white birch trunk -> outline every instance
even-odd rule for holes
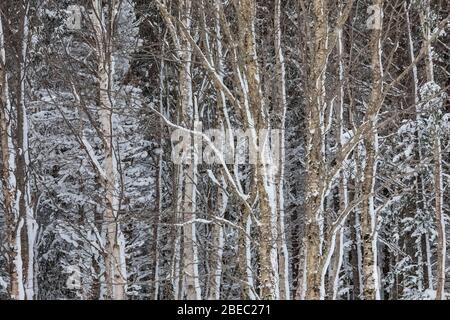
[[[214,224],[212,232],[213,249],[212,274],[210,279],[209,300],[220,300],[222,278],[223,262],[222,263],[224,248],[224,230],[222,222],[219,221]],[[223,82],[224,66],[224,59],[222,49],[221,32],[218,0],[214,0],[214,29],[216,36],[215,42],[216,46],[216,63],[214,63],[214,58],[209,45],[209,36],[205,33],[205,41],[208,47],[209,57],[211,65],[216,65],[220,81]],[[216,123],[224,134],[226,131],[226,127],[230,128],[225,95],[222,89],[217,87],[216,91],[217,118]],[[221,170],[218,179],[220,185],[217,190],[217,207],[215,213],[219,219],[223,219],[228,205],[227,185],[226,180]],[[206,20],[204,16],[204,28],[206,33]]]
[[[104,16],[104,9],[100,0],[92,0],[92,4],[94,11],[91,21],[93,23],[97,48],[97,70],[99,97],[98,100],[100,126],[104,150],[103,150],[105,158],[103,163],[105,175],[105,179],[101,179],[105,194],[105,207],[103,215],[103,221],[106,232],[106,246],[105,269],[108,299],[121,300],[126,299],[126,278],[125,243],[124,236],[121,230],[118,214],[119,206],[119,175],[116,154],[119,151],[115,149],[114,142],[114,121],[113,100],[111,96],[112,84],[112,80],[114,73],[113,60],[113,33],[115,28],[114,23],[117,17],[119,3],[115,1],[110,2],[109,15],[107,21]]]
[[[17,117],[17,121],[15,133],[15,144],[16,148],[14,151],[16,187],[15,200],[18,210],[18,219],[16,222],[15,236],[16,242],[15,248],[17,248],[16,265],[22,264],[22,281],[24,289],[24,299],[31,300],[35,299],[35,277],[34,273],[35,253],[35,243],[38,227],[34,216],[34,212],[31,200],[31,183],[29,147],[29,130],[27,112],[25,102],[25,89],[29,34],[29,24],[28,20],[29,8],[29,4],[22,6],[21,15],[21,19],[20,46],[21,50],[19,60],[19,73],[14,97]],[[22,295],[19,288],[19,297]]]
[[[344,136],[344,121],[343,117],[344,107],[344,76],[343,53],[343,39],[342,30],[338,30],[337,47],[339,61],[338,65],[339,81],[339,87],[337,107],[337,113],[336,111],[338,125],[337,132],[338,149],[342,150],[344,143],[345,145]],[[333,273],[331,278],[332,286],[332,299],[334,300],[338,298],[339,282],[339,276],[343,259],[343,255],[344,227],[342,226],[337,233],[336,240],[336,245],[335,262],[333,268]],[[342,213],[347,208],[348,204],[347,179],[346,172],[342,170],[338,188],[339,190],[339,212]]]
[[[286,240],[285,213],[284,202],[284,177],[285,155],[285,131],[286,109],[285,69],[284,59],[281,41],[281,0],[275,0],[274,26],[275,32],[275,38],[274,42],[276,66],[277,96],[277,111],[280,115],[279,127],[274,128],[279,130],[278,145],[279,143],[279,157],[277,166],[276,179],[275,183],[276,187],[276,204],[278,223],[277,227],[278,239],[278,268],[280,275],[280,298],[286,300],[290,300],[289,271],[289,258]]]
[[[224,229],[221,221],[214,223],[212,232],[213,248],[213,264],[211,273],[212,273],[210,288],[209,299],[212,300],[220,300],[222,274],[223,264],[222,262],[224,249]],[[218,181],[222,184],[218,188],[217,207],[216,214],[218,218],[223,219],[227,207],[228,201],[228,196],[226,193],[226,182],[223,176],[221,175]]]
[[[182,211],[183,217],[183,267],[184,287],[185,295],[188,300],[199,300],[202,298],[199,280],[198,261],[198,254],[196,234],[196,225],[195,221],[196,217],[197,173],[197,157],[200,150],[195,150],[197,147],[194,140],[191,145],[192,149],[190,153],[191,157],[186,165],[183,176],[183,184],[184,188],[183,193]],[[182,119],[187,127],[195,129],[195,122],[196,110],[194,110],[191,70],[192,50],[190,42],[183,36],[180,45],[179,57],[181,65],[179,76],[179,86],[181,105]],[[181,19],[188,33],[191,31],[192,0],[183,0],[180,4],[180,11]]]
[[[2,189],[4,200],[4,211],[6,223],[6,235],[8,247],[9,273],[9,292],[11,299],[23,300],[25,297],[22,269],[23,261],[22,263],[20,234],[23,226],[23,222],[19,217],[19,211],[17,197],[16,171],[15,148],[13,140],[13,121],[11,104],[8,86],[8,77],[6,67],[6,63],[5,46],[3,30],[3,20],[0,15],[0,127],[2,160]]]

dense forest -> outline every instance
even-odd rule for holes
[[[0,0],[0,131],[1,145],[0,240],[0,299],[37,300],[60,299],[111,300],[233,300],[237,299],[298,300],[448,299],[450,295],[450,254],[447,250],[450,198],[450,2],[441,0]]]

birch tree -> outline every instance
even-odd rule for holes
[[[373,3],[375,10],[376,19],[379,23],[372,27],[372,33],[370,42],[371,54],[372,84],[372,90],[366,113],[366,117],[368,121],[368,128],[363,140],[365,153],[364,167],[362,189],[362,196],[363,198],[361,216],[361,229],[363,241],[363,262],[364,284],[364,290],[363,294],[365,299],[380,299],[378,269],[377,236],[377,219],[375,211],[375,197],[374,192],[377,163],[378,144],[377,121],[379,111],[383,101],[383,78],[381,38],[382,32],[383,1],[378,0]]]
[[[9,291],[12,299],[24,299],[24,288],[22,272],[22,262],[21,251],[20,234],[16,234],[16,228],[19,224],[19,215],[16,195],[17,189],[15,175],[15,147],[13,143],[13,112],[10,100],[10,94],[8,88],[8,79],[6,67],[6,62],[5,47],[2,18],[0,16],[0,66],[1,88],[1,106],[0,115],[1,119],[2,171],[2,183],[4,198],[4,213],[6,217],[6,228],[8,248],[9,270]]]
[[[279,155],[278,174],[275,182],[276,188],[277,213],[278,223],[277,229],[278,239],[278,250],[279,264],[278,268],[280,275],[280,298],[290,300],[289,269],[289,258],[286,241],[285,213],[284,198],[284,181],[285,159],[285,134],[286,112],[286,97],[285,74],[285,64],[282,46],[281,19],[281,1],[275,0],[274,23],[275,38],[274,43],[276,64],[277,68],[276,72],[278,112],[280,113],[280,118],[279,125],[275,127],[279,128]]]
[[[114,33],[116,29],[115,25],[120,8],[121,1],[111,1],[107,7],[97,0],[92,0],[92,12],[90,18],[95,34],[97,60],[98,102],[100,127],[104,156],[103,167],[97,169],[105,174],[101,178],[101,183],[105,193],[105,208],[103,214],[103,221],[106,232],[105,255],[105,280],[107,288],[107,296],[113,299],[121,300],[126,298],[126,270],[124,237],[120,227],[119,212],[120,199],[119,194],[119,176],[117,164],[117,154],[118,150],[115,146],[114,131],[114,99],[112,94],[114,70]]]
[[[30,39],[30,28],[29,24],[30,6],[30,1],[22,1],[18,3],[20,13],[15,21],[17,27],[20,32],[11,37],[9,45],[6,43],[4,34],[5,30],[4,18],[1,19],[2,26],[0,32],[0,61],[2,65],[2,129],[3,177],[3,193],[5,197],[5,205],[7,216],[9,234],[10,294],[11,298],[33,300],[35,296],[35,243],[38,229],[32,199],[29,143],[29,123],[25,97],[27,88],[26,84],[29,53],[28,46]],[[10,96],[8,73],[7,67],[6,52],[16,54],[17,73],[11,80],[14,95]],[[11,18],[7,9],[8,2],[1,8],[7,18]]]

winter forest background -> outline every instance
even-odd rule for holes
[[[449,254],[446,249],[450,191],[450,106],[449,102],[450,68],[449,1],[443,0],[0,0],[0,132],[1,142],[0,251],[0,299],[446,299],[450,294]],[[281,156],[264,161],[264,152],[258,154],[253,163],[226,161],[219,154],[224,145],[237,154],[250,146],[267,146]],[[206,139],[204,132],[210,128],[226,133],[224,140]],[[214,164],[198,160],[204,148],[218,160]],[[181,162],[173,161],[174,150],[183,145],[187,149]],[[230,134],[238,130],[249,132],[245,142]]]

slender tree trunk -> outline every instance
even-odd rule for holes
[[[23,300],[25,297],[22,270],[22,263],[20,236],[20,232],[23,226],[23,222],[19,225],[19,215],[17,201],[17,189],[15,173],[15,148],[13,138],[14,134],[13,129],[13,117],[8,85],[8,79],[6,65],[5,45],[3,29],[3,20],[0,15],[0,127],[2,160],[2,187],[4,206],[3,204],[6,224],[7,254],[9,263],[8,267],[9,275],[9,294],[12,299],[16,299]]]
[[[238,237],[238,260],[237,264],[242,278],[241,286],[243,295],[242,294],[242,299],[246,299],[255,300],[257,296],[255,291],[253,271],[252,265],[251,242],[252,219],[250,215],[244,207],[242,210],[243,213],[241,217],[241,224],[240,224],[242,228],[239,232]]]
[[[112,90],[114,70],[113,65],[113,38],[116,20],[118,15],[119,3],[115,0],[111,2],[108,8],[108,18],[105,18],[104,8],[100,0],[92,0],[94,13],[91,18],[94,28],[97,50],[98,102],[99,112],[100,128],[102,135],[104,158],[103,162],[105,177],[101,180],[105,193],[105,207],[103,215],[104,227],[106,231],[105,260],[105,274],[108,298],[119,300],[126,299],[126,284],[127,280],[125,254],[125,240],[121,229],[118,215],[120,198],[119,177],[117,158],[117,150],[114,145],[114,116]]]
[[[224,247],[224,229],[221,221],[219,221],[214,224],[212,232],[213,250],[213,262],[210,281],[210,289],[209,300],[219,300],[220,298],[223,263],[222,263]],[[221,174],[218,179],[222,186],[218,188],[217,205],[216,214],[218,218],[223,219],[227,207],[228,201],[228,196],[226,193],[226,182],[223,176]]]
[[[433,178],[434,182],[435,204],[435,213],[437,236],[437,263],[436,286],[436,300],[441,300],[445,299],[445,281],[446,249],[446,233],[445,222],[443,212],[443,193],[442,170],[442,153],[439,123],[437,112],[433,110],[432,121],[433,157],[434,167]],[[426,49],[426,74],[427,82],[434,82],[434,66],[432,54],[431,37],[431,24],[432,22],[430,4],[429,0],[424,1],[425,10],[420,13],[424,42]]]
[[[254,0],[241,0],[238,7],[239,43],[240,53],[245,66],[244,70],[247,86],[243,90],[247,92],[249,99],[249,110],[247,118],[247,127],[250,129],[252,137],[250,142],[254,150],[260,151],[264,148],[270,148],[268,142],[268,136],[260,133],[265,131],[268,135],[269,124],[266,114],[265,104],[261,89],[260,74],[257,57],[256,46],[255,22],[256,14],[256,4]],[[256,179],[256,188],[258,192],[259,199],[260,221],[260,232],[261,242],[259,248],[261,292],[260,295],[262,299],[279,299],[279,281],[277,247],[277,223],[274,179],[272,167],[265,164],[265,159],[261,152],[258,152],[257,158],[254,167]]]
[[[3,170],[3,193],[5,197],[5,209],[8,234],[10,271],[10,296],[15,299],[24,299],[31,300],[35,298],[35,243],[38,229],[33,208],[31,196],[31,182],[29,144],[29,123],[27,115],[25,96],[25,85],[27,80],[28,44],[30,39],[29,28],[29,4],[20,2],[19,16],[17,28],[18,32],[9,40],[16,45],[18,52],[16,56],[18,70],[13,74],[14,84],[14,96],[10,98],[8,87],[8,73],[5,54],[6,48],[12,49],[5,41],[3,23],[0,31],[1,53],[0,61],[2,110],[1,115]],[[16,122],[13,129],[13,110],[15,110]],[[1,19],[0,24],[5,20]]]
[[[162,181],[163,179],[163,151],[158,156],[158,160],[156,180],[156,212],[153,221],[152,232],[153,244],[151,248],[152,260],[152,268],[153,282],[151,285],[151,291],[150,295],[154,300],[158,300],[160,284],[160,269],[160,227],[162,211],[163,195]],[[160,68],[160,96],[159,113],[164,114],[163,100],[164,92],[166,67],[164,59],[162,57]],[[159,119],[159,126],[160,130],[159,135],[159,148],[163,149],[164,139],[164,124],[162,119]]]
[[[218,220],[213,226],[212,234],[213,250],[212,269],[211,271],[209,297],[210,300],[219,300],[221,295],[222,276],[223,264],[223,256],[225,241],[223,223]],[[214,0],[214,29],[216,36],[215,40],[216,50],[216,60],[213,53],[208,49],[208,54],[211,65],[215,65],[221,82],[223,82],[224,66],[224,61],[221,34],[220,17],[218,0]],[[216,87],[216,108],[217,117],[215,124],[221,131],[226,140],[225,131],[230,129],[226,100],[224,92],[221,88]],[[228,204],[227,183],[222,171],[220,169],[217,178],[220,184],[217,189],[217,206],[214,214],[220,219],[224,219],[225,214]],[[205,40],[207,48],[210,47],[209,38],[206,32],[206,18],[203,19],[205,34]]]
[[[377,234],[377,219],[375,209],[375,181],[377,166],[378,147],[377,118],[383,100],[382,93],[383,84],[382,86],[383,76],[381,58],[381,25],[373,27],[370,44],[371,52],[372,84],[372,90],[366,116],[369,122],[368,129],[364,136],[363,140],[365,151],[365,159],[362,188],[362,194],[361,229],[363,245],[363,258],[364,290],[363,295],[365,300],[376,299],[380,299],[380,294],[378,273]],[[374,13],[380,15],[380,22],[382,19],[383,0],[375,0],[374,4],[378,10]]]
[[[320,299],[321,295],[321,274],[323,235],[323,211],[324,205],[323,201],[321,179],[326,176],[324,172],[323,153],[324,143],[323,139],[324,133],[324,121],[323,117],[325,105],[325,72],[327,64],[328,38],[328,34],[327,1],[315,0],[313,3],[313,15],[314,19],[313,36],[313,52],[311,52],[311,69],[308,78],[308,111],[308,117],[306,167],[306,172],[307,176],[306,183],[307,187],[305,200],[306,204],[305,210],[306,236],[305,242],[307,255],[306,256],[307,283],[306,298],[310,300],[313,299]]]
[[[276,191],[278,227],[278,241],[277,245],[278,251],[278,268],[280,275],[280,299],[290,300],[289,271],[289,258],[286,240],[285,212],[284,201],[284,178],[285,156],[285,132],[286,110],[285,66],[284,58],[282,49],[281,38],[281,0],[275,0],[274,21],[275,36],[274,45],[275,49],[276,71],[275,71],[277,86],[277,112],[280,116],[279,122],[275,129],[278,129],[279,158],[277,168],[275,186],[276,184]]]
[[[344,97],[344,76],[343,53],[343,39],[342,30],[339,30],[338,34],[337,43],[338,57],[339,61],[338,66],[339,90],[338,94],[336,116],[337,114],[337,133],[338,149],[342,150],[344,143]],[[344,227],[342,226],[337,233],[336,240],[335,260],[331,279],[332,287],[332,299],[334,300],[338,297],[339,283],[339,277],[343,260],[344,232]],[[347,173],[343,169],[340,175],[340,179],[338,188],[339,200],[339,213],[341,213],[347,208],[348,204]]]
[[[183,198],[182,203],[183,225],[183,267],[184,289],[185,295],[188,300],[200,300],[202,297],[199,280],[198,261],[198,254],[196,234],[196,207],[197,185],[197,158],[201,151],[195,149],[199,146],[195,143],[195,136],[191,145],[190,157],[183,172],[182,180],[183,182]],[[179,75],[179,88],[181,104],[182,122],[188,128],[197,130],[195,120],[198,115],[194,109],[191,69],[192,51],[191,45],[186,37],[181,37],[179,58],[181,65]],[[191,0],[184,0],[180,2],[180,10],[181,20],[189,34],[191,30],[192,6]]]
[[[434,172],[434,180],[435,202],[436,221],[437,229],[437,274],[436,299],[441,300],[445,299],[444,288],[445,290],[445,281],[446,249],[446,237],[445,222],[443,212],[443,193],[442,170],[442,154],[441,143],[438,131],[438,126],[436,123],[434,131],[433,148]]]

